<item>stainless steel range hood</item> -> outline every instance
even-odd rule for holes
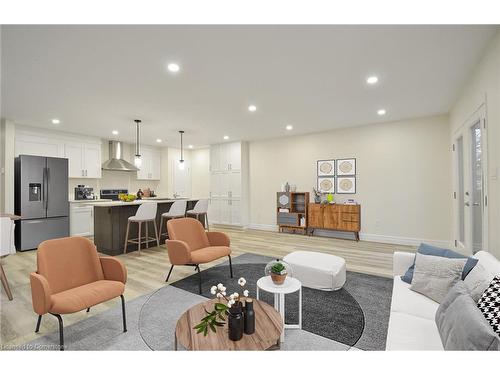
[[[101,165],[103,170],[122,171],[129,172],[138,171],[139,169],[132,164],[128,162],[122,158],[123,146],[121,142],[117,141],[109,141],[109,159]]]

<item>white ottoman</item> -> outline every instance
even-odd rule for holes
[[[321,253],[305,251],[296,251],[285,256],[283,260],[292,266],[293,272],[293,277],[301,281],[302,285],[310,288],[331,291],[341,289],[345,283],[346,279],[346,264],[343,258],[333,255]]]

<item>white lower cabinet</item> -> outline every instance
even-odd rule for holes
[[[238,199],[216,198],[211,198],[209,202],[208,217],[210,223],[218,224],[231,225],[241,225],[241,201]]]
[[[70,236],[93,236],[94,232],[94,214],[93,216],[94,205],[73,203],[70,206]]]

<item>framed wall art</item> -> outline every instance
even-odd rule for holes
[[[349,159],[337,159],[336,164],[336,175],[339,176],[352,176],[356,175],[356,160],[355,158],[351,158]]]
[[[335,161],[334,159],[331,159],[327,160],[318,160],[317,163],[317,176],[334,176],[335,174]]]
[[[335,178],[333,177],[318,177],[317,180],[317,187],[319,192],[324,193],[335,193]]]
[[[337,177],[336,182],[336,186],[337,194],[355,194],[356,192],[356,177],[352,176],[346,177],[339,176],[341,177]]]

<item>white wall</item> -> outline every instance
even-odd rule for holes
[[[14,213],[14,159],[15,155],[14,152],[15,126],[13,122],[3,119],[2,118],[0,126],[0,135],[1,133],[0,146],[1,153],[0,162],[0,172],[1,176],[0,183],[0,212]]]
[[[500,257],[500,234],[498,230],[500,223],[500,185],[498,181],[498,173],[500,165],[500,42],[500,30],[488,49],[461,92],[450,113],[450,142],[454,141],[451,135],[471,117],[478,108],[485,105],[486,111],[488,155],[488,173],[489,229],[489,250],[498,257]]]
[[[192,193],[192,198],[208,198],[210,189],[210,148],[205,148],[201,149],[191,150],[191,159]]]
[[[321,159],[353,157],[357,159],[357,195],[334,195],[338,202],[352,197],[362,205],[362,237],[371,240],[415,244],[425,241],[441,245],[449,245],[451,240],[451,175],[450,168],[451,162],[448,120],[447,116],[438,116],[388,123],[348,128],[322,133],[261,141],[249,142],[250,174],[249,178],[250,200],[250,224],[255,227],[270,227],[276,225],[276,193],[284,181],[297,185],[297,191],[311,191],[316,184],[316,161]]]

